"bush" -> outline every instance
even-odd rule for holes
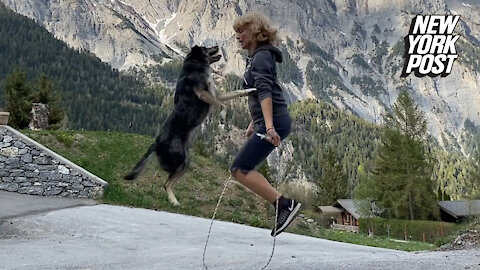
[[[55,135],[58,140],[59,141],[65,145],[65,146],[70,147],[72,146],[75,140],[74,137],[74,135],[66,131],[61,131],[57,133],[55,133]]]
[[[435,221],[421,220],[406,220],[392,219],[375,218],[371,219],[360,219],[359,224],[359,228],[360,232],[368,234],[369,230],[375,235],[380,236],[388,236],[388,231],[390,231],[390,237],[392,238],[408,240],[421,241],[432,243],[434,243],[451,234],[457,230],[459,225],[451,223]]]

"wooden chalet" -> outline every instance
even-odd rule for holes
[[[475,216],[480,216],[480,200],[471,200],[467,201],[440,201],[436,203],[439,207],[442,221],[451,222],[459,222],[467,218]]]
[[[320,212],[326,215],[331,215],[329,216],[334,217],[335,221],[332,225],[332,228],[350,231],[358,232],[358,228],[360,215],[358,213],[353,199],[340,199],[332,206],[318,206]]]

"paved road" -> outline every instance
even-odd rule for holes
[[[22,216],[45,212],[72,207],[86,205],[94,205],[98,203],[93,200],[85,199],[75,199],[55,197],[47,197],[32,195],[19,194],[19,193],[3,191],[0,190],[0,221],[5,219]]]
[[[150,210],[106,205],[95,205],[70,208],[4,220],[0,225],[0,269],[170,269],[203,269],[202,255],[210,220],[200,218]],[[480,251],[431,252],[411,253],[348,244],[285,233],[278,236],[273,260],[267,269],[445,269],[480,269]],[[270,231],[232,223],[215,221],[207,252],[206,260],[209,269],[262,269],[270,256],[273,238],[269,236]]]

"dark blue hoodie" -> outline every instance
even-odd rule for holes
[[[244,74],[244,88],[256,88],[256,91],[249,94],[248,101],[250,111],[254,124],[264,124],[264,120],[260,102],[268,97],[272,98],[273,112],[273,118],[288,114],[287,104],[283,94],[283,91],[277,79],[276,62],[282,63],[282,52],[277,48],[271,45],[265,45],[259,47],[255,50],[250,58],[247,58],[247,63],[246,70]]]

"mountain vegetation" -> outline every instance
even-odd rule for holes
[[[52,82],[43,74],[38,78],[36,83],[33,85],[25,80],[26,74],[22,72],[16,71],[7,77],[5,86],[6,98],[6,110],[12,113],[12,117],[8,123],[13,127],[19,129],[23,129],[27,128],[31,120],[32,103],[38,103],[47,104],[49,112],[48,119],[49,128],[55,129],[60,127],[61,122],[64,117],[64,113],[59,104],[59,97],[54,92],[52,88]]]
[[[57,89],[62,98],[60,104],[65,109],[65,113],[68,118],[67,127],[74,129],[106,130],[110,129],[148,134],[155,134],[159,123],[167,116],[162,103],[168,101],[171,91],[161,86],[148,86],[144,81],[132,76],[122,74],[112,68],[90,53],[70,48],[63,42],[52,37],[52,35],[33,21],[15,13],[0,4],[0,60],[0,107],[5,107],[5,87],[7,75],[12,74],[16,71],[23,72],[26,81],[32,81],[44,74],[52,81],[53,88]]]

